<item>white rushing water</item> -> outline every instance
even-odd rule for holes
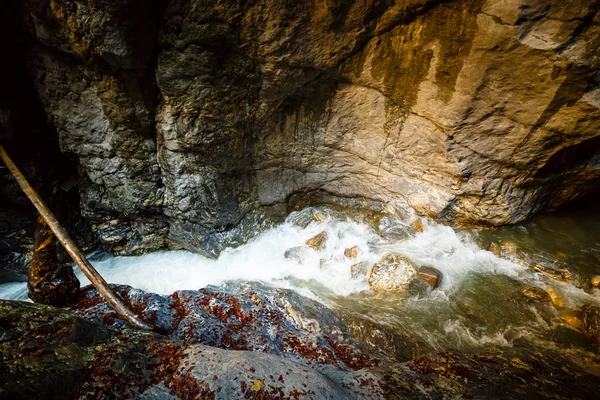
[[[231,281],[259,282],[270,286],[296,290],[303,295],[335,308],[340,307],[363,314],[395,329],[417,335],[439,351],[455,348],[467,350],[486,345],[511,346],[516,339],[527,337],[531,340],[548,341],[543,333],[563,322],[560,313],[546,303],[530,304],[520,294],[520,286],[537,286],[544,288],[550,283],[542,274],[535,274],[525,267],[481,249],[469,234],[459,233],[448,227],[423,219],[424,232],[412,234],[401,240],[382,239],[369,224],[331,214],[320,222],[314,220],[305,229],[292,223],[293,215],[285,222],[257,236],[245,245],[223,251],[217,260],[186,251],[163,251],[135,257],[111,256],[106,254],[92,255],[91,262],[108,282],[128,285],[149,292],[168,295],[178,290],[195,290],[211,285],[221,285]],[[360,262],[372,267],[384,254],[395,252],[408,256],[417,266],[433,266],[443,274],[441,285],[435,290],[402,298],[391,296],[372,296],[366,274],[352,277],[351,266]],[[553,281],[551,285],[564,299],[566,308],[575,309],[585,303],[600,304],[600,291],[588,293],[572,284]],[[23,281],[0,285],[0,299],[27,300],[27,286]],[[325,247],[319,251],[309,248],[304,242],[324,231],[328,237]],[[358,257],[354,259],[344,256],[344,250],[358,246]],[[89,284],[88,280],[77,270],[82,286]],[[296,256],[284,256],[290,248]]]
[[[373,266],[385,253],[398,252],[410,257],[417,265],[428,265],[437,268],[443,275],[441,291],[448,293],[455,289],[469,272],[474,272],[503,274],[517,276],[522,267],[480,249],[467,239],[458,235],[452,228],[424,221],[424,231],[402,241],[383,241],[372,228],[366,224],[349,220],[341,221],[329,216],[324,222],[313,222],[304,229],[288,221],[263,233],[241,247],[225,250],[216,261],[188,251],[163,251],[136,257],[106,256],[92,260],[95,267],[109,282],[129,285],[143,290],[160,294],[169,294],[180,289],[199,289],[208,285],[219,285],[231,280],[256,281],[279,287],[292,288],[312,298],[320,297],[314,288],[322,287],[336,295],[344,295],[369,290],[366,276],[353,278],[350,271],[352,265],[362,261]],[[0,299],[26,299],[26,283],[11,283],[0,286]],[[319,252],[305,246],[306,240],[325,230],[329,236],[325,248]],[[344,256],[344,250],[358,245],[358,258],[352,259]],[[301,246],[299,257],[284,257],[286,249]],[[82,286],[90,282],[78,273]]]

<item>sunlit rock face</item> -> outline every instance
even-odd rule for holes
[[[450,224],[504,224],[522,221],[537,212],[550,210],[595,188],[600,176],[600,6],[593,0],[549,1],[526,0],[450,1],[407,0],[390,5],[377,1],[320,1],[264,0],[253,2],[190,0],[168,1],[110,0],[86,2],[29,0],[29,24],[36,41],[29,51],[30,70],[48,114],[58,130],[63,151],[77,156],[82,177],[82,210],[104,244],[119,253],[137,253],[166,246],[216,253],[226,245],[243,243],[260,224],[266,225],[288,213],[298,197],[326,201],[354,198],[361,206],[392,209],[406,204],[423,214]]]

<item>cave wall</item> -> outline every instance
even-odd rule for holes
[[[167,246],[215,254],[226,245],[243,243],[254,230],[281,219],[298,198],[343,202],[391,210],[406,207],[445,223],[497,225],[520,222],[536,213],[551,210],[598,187],[600,171],[600,0],[484,0],[462,1],[416,0],[393,1],[193,0],[28,0],[27,26],[33,40],[27,48],[27,67],[51,122],[58,132],[61,150],[77,160],[80,174],[81,212],[105,246],[116,253],[135,254]]]

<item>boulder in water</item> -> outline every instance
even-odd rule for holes
[[[28,280],[29,298],[37,303],[58,306],[63,306],[72,302],[76,299],[79,293],[80,283],[74,273],[70,264],[60,264],[56,250],[57,239],[45,220],[40,216],[38,219],[34,242],[35,247],[30,265],[28,271]]]
[[[418,269],[417,275],[420,279],[426,283],[434,289],[438,287],[441,281],[442,275],[440,271],[430,266],[425,266]]]
[[[358,246],[354,246],[350,248],[349,248],[344,251],[344,254],[346,257],[354,259],[358,257]]]
[[[378,228],[379,234],[382,238],[386,239],[399,240],[403,240],[409,238],[413,232],[411,227],[402,222],[397,220],[393,220],[388,217],[384,217],[380,219]]]
[[[289,216],[289,222],[302,228],[305,228],[309,225],[314,222],[324,222],[329,217],[329,213],[325,210],[312,207],[308,207],[300,211],[298,211]]]
[[[374,265],[369,277],[369,284],[372,290],[376,291],[391,292],[405,292],[408,288],[412,280],[417,277],[417,271],[411,260],[400,254],[394,253],[384,255],[378,263]]]
[[[309,250],[305,248],[307,247],[301,246],[298,246],[287,249],[284,254],[284,258],[291,260],[294,260],[299,262],[303,260],[305,256],[305,253]]]
[[[321,250],[325,248],[328,237],[328,233],[324,231],[311,238],[306,241],[306,245],[314,249],[315,250]]]

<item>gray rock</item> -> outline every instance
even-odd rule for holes
[[[414,232],[413,228],[407,225],[400,221],[392,219],[388,217],[384,217],[380,219],[378,228],[380,236],[385,239],[398,240],[404,240],[412,236]]]
[[[303,261],[305,257],[307,252],[309,251],[306,246],[295,246],[297,247],[290,248],[285,250],[284,257],[287,259],[293,260],[299,262]]]
[[[358,263],[351,265],[351,276],[353,279],[368,278],[370,274],[369,274],[371,267],[367,262],[363,261]]]

